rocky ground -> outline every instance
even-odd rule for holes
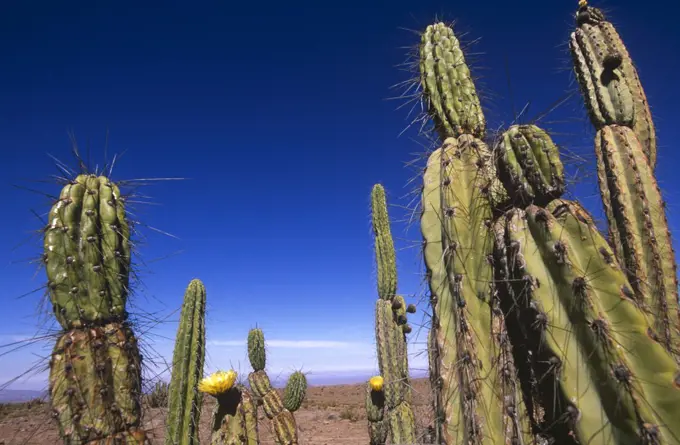
[[[364,385],[310,386],[305,403],[295,415],[299,427],[300,445],[368,444],[367,424],[364,407]],[[51,417],[48,405],[38,401],[28,403],[0,405],[0,445],[39,445],[60,443],[57,429]],[[431,414],[429,394],[429,382],[424,379],[413,380],[414,396],[414,409],[420,431],[424,433],[431,420]],[[144,426],[151,432],[153,444],[163,444],[165,408],[146,408]],[[210,435],[209,425],[214,401],[207,396],[202,412],[200,437],[201,443],[208,444]],[[270,424],[260,409],[260,436],[262,445],[275,445]]]

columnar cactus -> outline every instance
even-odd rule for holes
[[[135,335],[127,319],[126,304],[128,296],[130,264],[130,232],[123,198],[118,187],[105,176],[82,174],[64,186],[57,202],[52,206],[44,236],[44,252],[48,281],[48,290],[55,317],[63,329],[52,351],[49,381],[51,402],[64,444],[107,443],[143,444],[147,442],[146,435],[141,428],[141,357]]]
[[[571,46],[577,73],[597,135],[598,178],[610,226],[611,247],[602,237],[589,214],[577,203],[560,199],[564,189],[563,169],[557,148],[544,131],[532,125],[513,126],[503,133],[491,152],[483,141],[483,120],[474,87],[464,66],[465,61],[452,31],[441,24],[431,25],[422,36],[420,72],[424,99],[444,145],[430,155],[424,174],[421,225],[433,316],[428,345],[436,412],[436,443],[459,444],[555,443],[564,444],[680,444],[680,430],[673,418],[680,410],[679,336],[676,265],[662,200],[653,173],[657,144],[648,106],[630,58],[612,26],[605,21],[602,12],[581,2],[577,16],[579,29],[572,35]],[[504,185],[505,192],[498,191],[498,181]]]
[[[589,215],[576,203],[556,199],[545,208],[530,205],[526,210],[512,209],[495,223],[497,260],[504,275],[502,296],[514,303],[529,348],[533,353],[529,364],[531,375],[541,377],[530,382],[531,396],[541,405],[540,416],[532,419],[545,435],[562,444],[595,443],[643,443],[647,444],[680,443],[680,429],[676,416],[680,409],[680,375],[674,359],[649,332],[650,320],[639,308],[635,295],[610,248],[595,227]]]
[[[288,385],[284,392],[285,403],[271,385],[270,380],[264,368],[266,354],[264,336],[262,330],[254,327],[248,334],[248,355],[253,371],[247,376],[251,390],[262,406],[266,416],[273,424],[276,440],[279,445],[298,445],[298,430],[293,411],[300,407],[306,394],[307,382],[303,373],[295,373],[289,377]]]
[[[415,306],[407,306],[403,297],[396,294],[397,273],[396,266],[396,255],[391,233],[384,186],[377,184],[373,187],[371,196],[372,208],[372,222],[375,245],[379,297],[376,302],[375,323],[377,353],[380,373],[385,382],[381,390],[385,406],[389,427],[389,434],[393,443],[416,443],[415,419],[411,407],[411,389],[409,380],[408,355],[406,335],[412,330],[407,323],[407,311],[414,312]],[[377,422],[369,417],[369,434],[376,434],[376,440],[383,435],[385,425],[381,417]],[[377,406],[367,406],[368,414],[375,414],[372,418],[377,418]]]
[[[483,141],[485,122],[474,86],[462,52],[451,28],[441,23],[428,26],[422,37],[420,48],[420,72],[422,89],[437,130],[443,140],[443,146],[432,153],[427,162],[422,193],[421,231],[424,238],[424,255],[431,296],[432,318],[430,345],[431,380],[434,386],[436,423],[435,434],[436,443],[494,444],[499,443],[529,443],[531,438],[519,387],[515,383],[514,366],[502,313],[499,309],[493,279],[492,258],[493,244],[490,230],[495,202],[499,201],[500,191],[492,151]]]
[[[578,26],[571,36],[570,46],[578,80],[597,132],[595,144],[599,186],[608,222],[610,239],[616,256],[625,269],[639,304],[654,315],[653,327],[663,345],[680,360],[679,342],[680,338],[680,313],[678,303],[677,267],[663,201],[653,173],[656,156],[656,141],[654,127],[642,87],[626,49],[612,24],[606,21],[602,12],[582,1],[576,16]]]
[[[194,445],[199,443],[198,433],[202,401],[201,393],[198,389],[198,385],[202,378],[205,359],[205,317],[206,291],[202,282],[195,278],[189,284],[185,292],[176,339],[173,357],[166,424],[166,445]]]

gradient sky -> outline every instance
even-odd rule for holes
[[[368,195],[373,184],[381,181],[388,190],[399,254],[400,290],[413,303],[423,294],[418,226],[405,224],[409,195],[420,184],[408,182],[418,170],[404,165],[425,151],[415,129],[401,134],[411,118],[406,100],[388,100],[402,91],[389,88],[414,76],[398,66],[406,60],[407,48],[419,42],[418,32],[437,17],[457,21],[456,30],[470,46],[468,52],[491,129],[509,125],[528,102],[529,110],[519,121],[529,123],[575,90],[566,43],[573,24],[576,1],[488,1],[483,3],[442,1],[246,2],[206,1],[74,2],[3,2],[0,8],[0,148],[0,187],[5,198],[0,243],[1,282],[0,344],[20,341],[49,326],[35,318],[42,292],[19,297],[44,285],[45,273],[24,261],[40,254],[39,217],[49,211],[50,199],[14,185],[58,195],[59,185],[44,181],[58,172],[48,153],[74,167],[68,134],[71,130],[93,165],[105,162],[104,141],[109,130],[108,156],[124,153],[113,171],[113,179],[181,177],[187,180],[158,182],[139,190],[153,205],[135,205],[135,216],[144,224],[172,234],[173,238],[143,227],[144,243],[139,249],[142,281],[132,306],[148,354],[170,359],[183,290],[192,278],[202,278],[208,291],[208,372],[231,365],[248,372],[244,343],[249,327],[262,326],[269,343],[268,363],[272,375],[300,368],[315,375],[368,373],[376,370],[373,311],[376,293]],[[608,10],[636,63],[654,114],[660,142],[657,175],[668,202],[672,229],[679,227],[676,215],[678,153],[672,141],[680,139],[677,108],[680,36],[674,14],[658,13],[663,1],[624,1],[595,3]],[[575,95],[542,119],[540,125],[553,132],[555,141],[588,161],[572,191],[596,215],[602,214],[592,169],[592,132],[579,95]],[[0,383],[23,373],[48,353],[52,339],[0,356]],[[426,305],[423,300],[414,319],[412,354],[419,353],[426,332],[417,328]],[[14,388],[43,388],[45,373],[22,378]],[[413,368],[425,368],[423,355],[410,359]]]

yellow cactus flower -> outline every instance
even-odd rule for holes
[[[372,390],[375,391],[382,391],[383,385],[383,377],[381,376],[374,376],[369,379],[369,384]]]
[[[205,393],[215,396],[219,395],[231,389],[237,377],[237,373],[233,370],[227,371],[218,371],[202,379],[198,385],[198,390]]]

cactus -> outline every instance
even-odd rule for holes
[[[257,421],[257,407],[248,390],[242,385],[234,386],[237,375],[234,370],[219,371],[201,380],[198,386],[199,391],[215,397],[216,401],[212,416],[211,429],[211,445],[259,445],[259,439]]]
[[[609,226],[609,237],[618,260],[626,272],[639,304],[653,315],[653,328],[668,351],[672,352],[680,364],[680,352],[678,348],[680,337],[680,309],[678,303],[677,267],[663,201],[653,173],[656,156],[656,144],[655,131],[644,92],[626,49],[612,24],[606,21],[602,12],[582,1],[576,15],[577,29],[571,34],[570,47],[578,80],[597,133],[595,143],[599,187]]]
[[[508,193],[513,199],[512,204],[519,207],[524,207],[532,203],[538,205],[545,205],[553,199],[558,198],[564,193],[565,182],[564,177],[564,170],[557,147],[545,131],[534,125],[514,125],[504,132],[499,141],[494,147],[498,176]]]
[[[55,317],[63,329],[54,346],[50,362],[49,389],[52,408],[64,444],[97,443],[111,441],[128,444],[147,444],[146,434],[141,428],[141,357],[136,337],[127,319],[126,305],[128,294],[130,263],[130,233],[123,198],[117,185],[104,176],[81,174],[63,188],[58,200],[51,208],[44,236],[44,257],[48,280],[48,290]]]
[[[420,49],[420,60],[421,84],[424,98],[427,103],[427,108],[442,139],[468,134],[478,137],[483,137],[486,129],[486,121],[482,111],[480,101],[468,67],[458,41],[451,28],[442,23],[437,23],[427,27],[421,38]]]
[[[680,411],[679,337],[676,266],[663,203],[653,173],[657,143],[645,96],[625,47],[599,10],[581,1],[571,45],[577,76],[597,133],[598,178],[610,228],[611,248],[596,229],[592,218],[578,203],[559,199],[564,191],[564,173],[557,148],[545,131],[533,125],[515,125],[504,131],[491,152],[484,142],[484,119],[463,56],[451,29],[440,23],[428,27],[421,37],[420,81],[426,106],[444,145],[430,154],[423,177],[421,231],[425,241],[424,255],[431,295],[432,323],[428,339],[430,378],[434,391],[436,443],[458,443],[661,444],[680,443],[680,428],[672,415]]]
[[[502,312],[498,310],[491,263],[493,245],[490,230],[495,207],[502,199],[503,193],[497,177],[493,153],[481,139],[485,132],[485,120],[461,49],[452,29],[440,22],[427,27],[421,38],[420,51],[420,76],[425,98],[429,103],[428,109],[444,145],[432,153],[427,162],[422,193],[421,231],[425,242],[424,255],[431,295],[432,323],[429,340],[430,346],[431,380],[435,394],[435,442],[485,444],[530,441],[528,421],[524,414],[520,389],[515,383],[514,366]],[[434,105],[434,92],[440,92],[461,110],[468,112],[456,122],[449,108]],[[536,175],[526,172],[524,176],[538,186]],[[539,160],[537,150],[532,150],[533,158]],[[540,162],[539,171],[544,171],[544,162]]]
[[[372,212],[372,220],[378,275],[378,298],[376,302],[375,323],[377,354],[381,378],[385,378],[382,390],[389,426],[389,434],[393,443],[414,443],[416,439],[415,421],[411,406],[411,391],[409,379],[407,340],[406,335],[412,330],[407,323],[407,307],[403,296],[395,295],[397,282],[396,257],[391,231],[384,187],[376,183],[371,192]],[[386,426],[382,418],[378,421],[373,421],[369,418],[369,430],[376,429],[370,433],[375,435],[375,440],[381,439]],[[416,306],[412,306],[410,312],[414,311]],[[373,411],[378,408],[370,407]]]
[[[284,389],[283,400],[283,406],[291,412],[297,411],[301,406],[306,395],[307,386],[307,380],[305,375],[300,371],[294,371],[289,377],[286,385]]]
[[[190,445],[199,443],[198,432],[202,401],[201,392],[197,389],[202,377],[205,358],[205,317],[206,291],[202,282],[195,278],[189,284],[185,292],[176,339],[173,357],[166,426],[166,445]]]
[[[592,124],[598,131],[607,125],[629,126],[634,131],[653,171],[656,162],[657,146],[656,136],[649,106],[637,72],[624,44],[613,25],[608,22],[600,9],[588,6],[586,0],[580,0],[576,17],[577,27],[570,37],[569,45],[578,82],[585,101]]]
[[[298,432],[295,418],[291,411],[285,407],[281,398],[271,385],[270,380],[264,368],[266,355],[264,335],[261,329],[255,328],[249,331],[248,338],[248,355],[253,371],[248,376],[249,385],[255,396],[261,401],[265,415],[272,423],[274,429],[276,440],[279,445],[298,445]],[[304,398],[307,384],[304,374],[300,373],[289,378],[289,384],[294,386],[283,391],[288,394],[288,403],[292,407],[300,406]]]
[[[612,251],[594,226],[590,217],[579,205],[565,201],[555,201],[544,209],[533,205],[524,210],[513,209],[495,223],[497,255],[507,274],[503,298],[513,299],[528,334],[526,338],[534,354],[530,366],[541,379],[532,383],[542,405],[544,418],[535,420],[547,435],[560,444],[593,443],[679,443],[680,425],[675,421],[680,408],[679,370],[672,357],[649,331],[650,320],[639,308],[632,290]]]
[[[443,146],[430,156],[424,176],[421,229],[425,242],[424,254],[431,295],[432,316],[431,361],[435,368],[430,370],[435,393],[436,442],[490,444],[511,441],[529,442],[527,421],[524,417],[520,390],[514,383],[512,356],[506,353],[508,347],[502,313],[498,313],[493,286],[493,271],[489,259],[494,249],[489,230],[492,220],[492,209],[487,193],[493,179],[490,175],[491,153],[485,143],[468,134],[446,139]]]
[[[124,321],[127,317],[126,308],[129,286],[130,252],[130,231],[125,212],[124,200],[117,185],[104,176],[88,175],[79,175],[63,188],[58,201],[51,209],[44,239],[44,257],[48,279],[49,294],[56,319],[65,330],[115,321]]]
[[[388,423],[384,417],[385,411],[385,394],[383,390],[384,381],[382,376],[374,376],[367,382],[365,404],[368,423],[369,441],[370,445],[385,445],[389,434]]]

